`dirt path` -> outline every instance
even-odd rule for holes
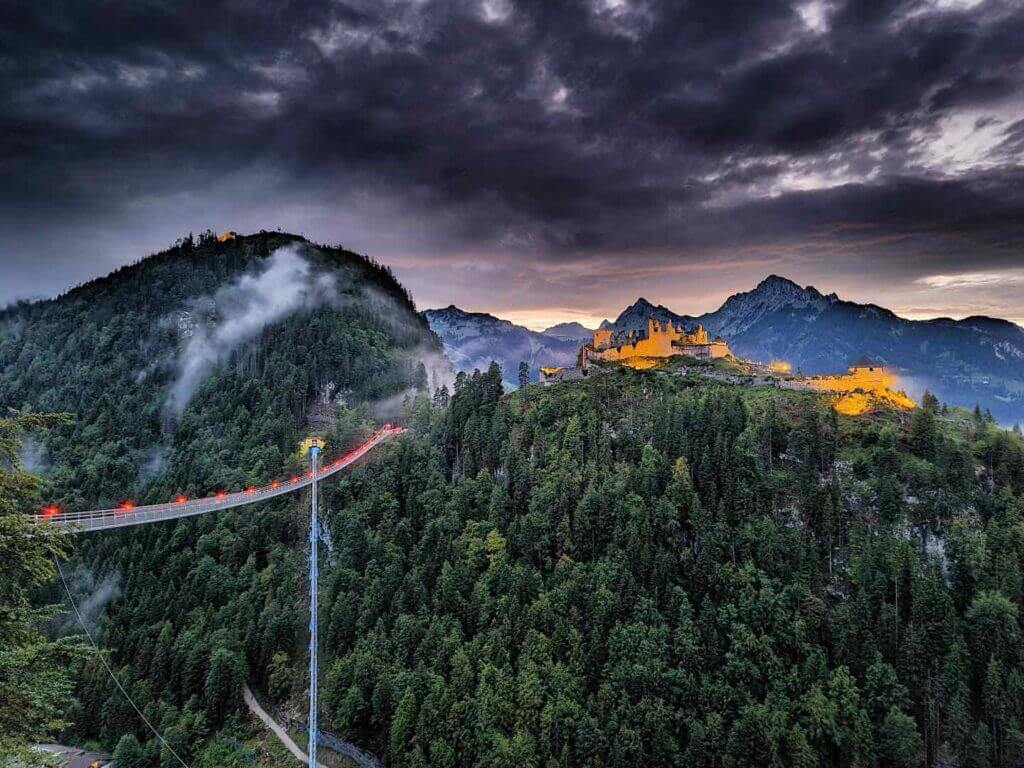
[[[248,709],[264,723],[277,737],[282,744],[304,765],[308,764],[308,757],[291,738],[285,729],[274,720],[261,706],[255,698],[248,686],[243,685],[243,697]],[[328,767],[317,761],[318,768],[326,768]]]

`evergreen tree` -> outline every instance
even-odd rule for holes
[[[23,412],[0,418],[0,607],[0,759],[15,759],[32,742],[45,740],[65,726],[65,715],[72,703],[71,663],[85,651],[77,642],[71,640],[49,641],[39,629],[40,621],[54,611],[53,607],[35,608],[30,598],[31,592],[52,579],[55,574],[53,558],[66,556],[67,539],[51,531],[32,527],[23,513],[39,509],[39,482],[22,469],[18,449],[24,431],[52,428],[66,422],[62,416],[44,416]]]

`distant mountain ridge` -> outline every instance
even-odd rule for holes
[[[1006,320],[986,317],[970,317],[960,320],[945,318],[918,321],[905,319],[880,306],[841,300],[835,293],[823,294],[811,286],[803,287],[786,278],[772,274],[750,291],[732,295],[715,311],[695,316],[677,314],[663,306],[656,306],[642,298],[622,312],[610,326],[620,330],[644,328],[648,316],[689,326],[700,323],[712,334],[726,338],[735,354],[756,360],[784,359],[806,374],[839,372],[855,359],[866,355],[898,370],[909,393],[919,395],[927,387],[945,401],[971,407],[977,402],[1004,423],[1024,423],[1024,329]]]
[[[518,386],[518,369],[521,361],[527,362],[532,382],[538,380],[540,365],[571,365],[575,361],[581,341],[576,338],[565,338],[534,331],[488,314],[468,312],[452,305],[439,309],[428,309],[422,313],[432,330],[441,340],[448,358],[456,369],[470,372],[475,369],[486,370],[492,360],[496,360],[502,368],[504,382],[511,387]]]
[[[918,397],[927,387],[944,401],[969,407],[979,404],[1003,423],[1024,423],[1024,329],[1006,320],[980,316],[955,320],[948,318],[918,321],[902,318],[886,308],[843,300],[834,293],[824,294],[812,286],[801,286],[785,277],[770,275],[749,291],[732,295],[715,311],[698,315],[680,314],[641,297],[611,321],[600,324],[620,330],[643,330],[649,317],[690,327],[700,322],[711,334],[724,337],[737,355],[760,361],[783,359],[806,374],[837,373],[858,358],[866,355],[898,370],[907,392]],[[571,365],[581,342],[534,332],[488,315],[462,313],[457,333],[436,323],[430,313],[461,311],[451,306],[445,310],[429,310],[426,315],[432,329],[440,336],[456,368],[464,367],[460,360],[471,359],[475,367],[495,357],[502,364],[506,379],[514,378],[519,359],[529,360],[532,373],[537,365]],[[503,346],[505,339],[520,338],[515,349]],[[475,328],[478,317],[491,318]],[[517,357],[529,349],[530,357]]]
[[[563,322],[550,327],[541,332],[544,335],[567,340],[576,340],[581,342],[592,338],[593,329],[587,328],[578,322]]]

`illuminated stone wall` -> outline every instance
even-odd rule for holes
[[[895,388],[898,378],[890,371],[882,366],[851,366],[848,374],[833,376],[822,376],[794,380],[800,388],[826,392],[878,391]]]
[[[663,358],[678,354],[683,354],[699,357],[724,357],[730,353],[727,344],[719,339],[711,340],[706,330],[699,324],[692,333],[673,326],[669,321],[661,322],[648,318],[646,335],[617,344],[614,342],[622,338],[621,334],[617,340],[611,329],[600,329],[594,332],[592,349],[585,350],[587,358],[605,361],[623,361],[635,358]]]
[[[849,372],[843,375],[814,377],[779,381],[779,386],[784,388],[837,394],[832,406],[839,412],[849,415],[856,415],[873,410],[875,405],[882,403],[898,408],[913,409],[917,404],[902,391],[897,389],[898,378],[892,371],[882,366],[850,366]]]
[[[594,331],[593,338],[593,345],[595,349],[599,350],[607,347],[611,345],[612,328],[601,328]]]

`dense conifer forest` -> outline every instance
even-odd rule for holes
[[[330,493],[341,559],[327,580],[331,661],[324,699],[336,728],[386,754],[390,765],[583,765],[808,766],[1017,765],[1022,756],[1020,622],[1024,449],[1020,435],[999,431],[983,413],[949,412],[929,397],[913,415],[839,416],[812,395],[708,385],[676,376],[625,372],[501,397],[498,371],[458,379],[448,408],[418,404],[411,415],[418,433],[390,452],[381,471],[359,474]]]
[[[1020,643],[1024,528],[1024,439],[997,427],[985,413],[945,408],[928,395],[917,410],[842,417],[813,394],[720,384],[659,371],[620,371],[547,388],[531,386],[505,394],[497,365],[433,389],[411,352],[425,344],[421,325],[391,322],[357,305],[324,305],[282,318],[218,363],[179,415],[167,416],[165,400],[180,339],[160,320],[182,306],[165,295],[199,296],[230,276],[189,275],[223,268],[213,254],[270,253],[274,235],[249,244],[193,244],[130,269],[46,304],[15,307],[0,318],[0,402],[18,409],[5,423],[3,546],[22,559],[3,557],[4,604],[18,608],[0,623],[0,718],[41,706],[16,737],[18,743],[54,736],[116,748],[120,768],[165,768],[177,762],[147,731],[92,655],[52,623],[46,636],[32,629],[31,606],[60,601],[45,552],[69,544],[18,535],[18,514],[51,497],[71,509],[136,489],[145,501],[258,481],[296,462],[295,444],[306,428],[306,410],[328,379],[354,390],[328,431],[328,451],[344,449],[372,427],[365,401],[407,391],[403,412],[410,431],[358,469],[323,484],[323,503],[332,545],[321,552],[322,723],[394,766],[766,766],[1010,768],[1024,760],[1024,662]],[[69,567],[120,578],[120,593],[95,620],[119,676],[175,749],[197,766],[256,766],[239,690],[247,682],[271,703],[300,706],[305,693],[305,502],[284,497],[255,507],[75,539]],[[46,693],[28,703],[12,696],[12,651],[56,660],[28,683]],[[43,445],[50,466],[39,481],[18,470],[17,434]],[[411,304],[387,273],[368,262],[346,258],[410,314]],[[68,423],[38,423],[33,412],[69,412]],[[162,446],[158,467],[146,463],[155,444]]]

